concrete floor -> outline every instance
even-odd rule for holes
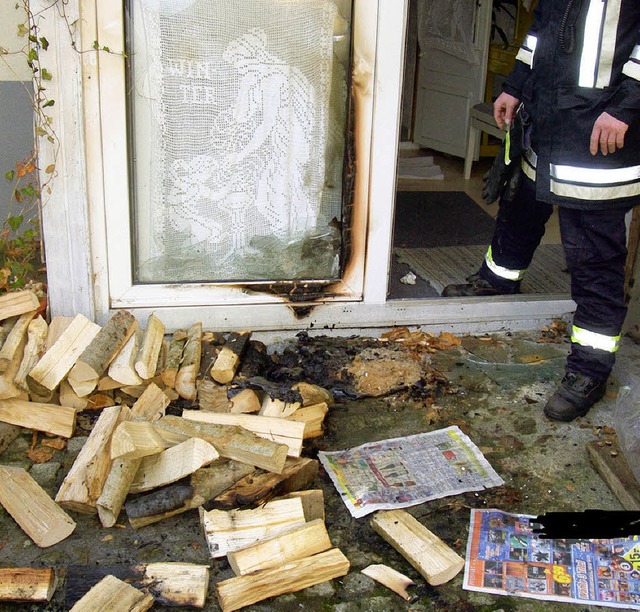
[[[637,345],[625,338],[607,396],[587,416],[569,424],[551,422],[542,415],[542,406],[562,375],[568,344],[564,336],[540,331],[479,337],[466,335],[458,347],[423,353],[419,360],[424,372],[439,371],[448,382],[435,384],[426,380],[420,392],[410,390],[379,397],[337,401],[327,415],[325,436],[305,442],[303,456],[316,457],[319,450],[343,450],[367,442],[439,429],[456,424],[472,439],[505,482],[503,486],[437,500],[409,508],[410,513],[464,557],[471,508],[490,508],[535,515],[553,511],[595,508],[617,510],[622,507],[588,462],[585,444],[603,438],[612,421],[618,382],[640,371],[640,356]],[[326,523],[333,545],[340,548],[352,564],[348,576],[246,608],[254,612],[305,610],[343,612],[471,610],[494,611],[576,610],[574,605],[476,593],[462,590],[462,574],[443,586],[429,587],[418,573],[371,529],[368,517],[353,519],[322,468],[315,484],[325,493]],[[220,610],[214,595],[215,582],[233,576],[226,559],[210,560],[195,510],[134,531],[123,516],[117,529],[102,529],[96,517],[73,514],[79,526],[69,538],[49,549],[38,549],[4,511],[0,510],[0,565],[5,566],[55,566],[64,577],[51,605],[29,606],[30,610],[65,610],[65,572],[83,572],[81,568],[158,561],[175,561],[211,564],[211,584],[206,610]],[[73,437],[67,450],[57,452],[51,461],[36,466],[26,456],[32,436],[26,431],[1,458],[2,463],[24,466],[53,496],[86,438]],[[359,572],[371,563],[385,563],[415,580],[418,600],[410,604]],[[0,610],[23,610],[27,607],[6,605]],[[152,610],[165,610],[158,603]]]

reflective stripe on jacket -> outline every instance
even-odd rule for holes
[[[539,0],[532,26],[517,56],[516,66],[505,82],[504,90],[524,102],[525,111],[531,118],[531,149],[523,162],[523,168],[528,177],[536,180],[537,199],[575,208],[628,206],[640,201],[640,0]],[[604,111],[629,125],[624,147],[613,154],[592,156],[589,150],[591,133],[596,120]]]

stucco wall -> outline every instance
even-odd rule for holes
[[[33,114],[29,94],[31,88],[30,77],[30,70],[22,53],[17,53],[28,43],[27,39],[18,37],[18,24],[24,21],[24,13],[22,9],[15,9],[15,2],[0,2],[0,46],[11,53],[0,58],[0,133],[0,218],[3,222],[9,213],[12,200],[12,183],[5,178],[5,173],[15,168],[15,163],[29,155],[33,147]]]

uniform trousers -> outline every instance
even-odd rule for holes
[[[575,209],[562,206],[558,209],[561,239],[571,280],[571,296],[576,305],[572,326],[613,338],[619,336],[627,311],[624,286],[627,251],[627,237],[625,217],[630,208],[588,209]],[[510,201],[501,201],[491,248],[492,260],[497,266],[512,271],[526,271],[545,232],[545,225],[554,210],[551,204],[536,200],[534,182],[525,177],[515,197]],[[566,364],[566,370],[584,374],[598,381],[606,380],[614,364],[615,352],[572,342],[571,351]],[[479,272],[480,276],[505,293],[516,293],[519,289],[520,281],[509,280],[494,273],[485,260]]]

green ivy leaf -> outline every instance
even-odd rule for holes
[[[23,217],[24,216],[21,215],[14,217],[9,217],[7,221],[11,229],[15,232],[16,232],[22,223],[23,221]]]
[[[47,102],[42,105],[42,108],[50,107],[54,105],[55,103],[55,101],[53,100],[48,100]]]
[[[18,30],[17,34],[19,37],[23,37],[29,34],[29,29],[24,26],[26,25],[22,24],[18,24]]]
[[[93,48],[94,50],[98,50],[100,49],[99,44],[97,40],[96,39],[93,43]]]
[[[32,197],[36,195],[36,191],[34,187],[31,185],[27,185],[27,186],[21,189],[20,190],[21,195],[28,197]]]
[[[13,181],[15,176],[15,172],[16,171],[12,170],[5,173],[5,178],[9,181]]]
[[[38,59],[38,55],[37,51],[33,48],[31,48],[27,56],[28,61],[32,62],[37,60]]]
[[[39,40],[42,47],[45,51],[47,50],[49,46],[49,42],[48,41],[45,37],[41,37]]]
[[[43,80],[47,80],[48,81],[52,79],[52,74],[45,68],[44,67],[41,71],[41,76]]]

